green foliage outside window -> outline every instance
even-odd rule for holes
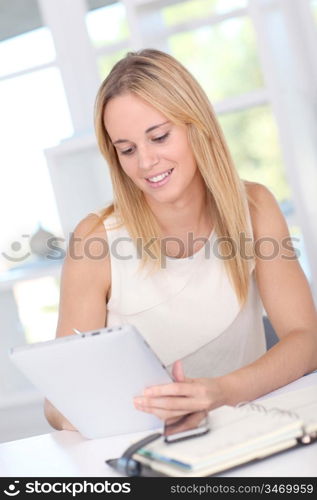
[[[311,3],[312,8],[314,16],[316,23],[317,25],[317,0],[312,0]]]
[[[233,113],[229,113],[218,117],[225,136],[232,156],[241,178],[247,180],[261,183],[270,189],[280,203],[284,202],[290,199],[291,194],[290,189],[286,180],[280,152],[277,134],[277,130],[273,116],[268,106],[260,106]]]
[[[199,29],[174,35],[168,38],[169,46],[172,54],[190,70],[204,88],[212,102],[229,97],[234,96],[263,87],[263,80],[257,53],[254,29],[249,19],[243,17],[228,20],[212,27],[207,26]]]
[[[110,54],[99,57],[97,61],[99,73],[102,79],[106,78],[106,77],[109,73],[116,62],[118,62],[121,58],[125,56],[128,51],[128,49],[118,51],[112,54]]]
[[[162,16],[166,25],[171,26],[183,22],[189,21],[195,18],[202,18],[207,15],[216,14],[220,14],[246,6],[248,0],[189,0],[166,7],[161,10]]]

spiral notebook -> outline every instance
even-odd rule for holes
[[[236,407],[224,406],[209,412],[210,432],[203,436],[172,444],[166,444],[162,438],[142,447],[132,456],[141,466],[154,471],[163,475],[181,477],[207,476],[219,473],[246,463],[266,457],[297,446],[308,444],[317,439],[317,385],[298,390],[265,400],[260,403],[247,403]]]

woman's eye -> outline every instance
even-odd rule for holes
[[[169,132],[159,137],[153,139],[154,142],[162,142],[169,136]]]
[[[152,139],[153,143],[154,142],[160,143],[167,139],[167,137],[171,134],[168,132],[163,135]],[[134,150],[135,149],[131,147],[127,149],[119,151],[119,154],[122,155],[129,155],[133,154]]]
[[[132,147],[131,149],[130,147],[129,149],[121,151],[120,150],[120,154],[124,155],[128,155],[132,153],[133,151]]]

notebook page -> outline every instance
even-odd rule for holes
[[[273,397],[262,400],[260,404],[267,409],[279,408],[280,409],[291,411],[297,414],[304,423],[306,432],[310,434],[317,431],[317,385],[313,385],[306,388],[293,391]]]

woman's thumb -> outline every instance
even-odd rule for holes
[[[184,373],[182,364],[180,360],[178,360],[174,362],[172,369],[172,375],[174,379],[174,381],[179,382],[184,382],[186,379]]]

